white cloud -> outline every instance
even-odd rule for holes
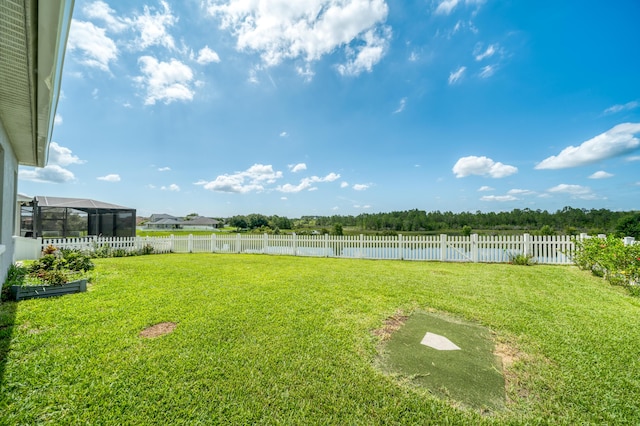
[[[461,66],[455,71],[450,73],[448,80],[449,84],[454,84],[462,78],[466,68],[465,66]]]
[[[176,184],[172,184],[168,186],[162,186],[160,189],[164,191],[180,192],[180,187]]]
[[[535,191],[533,191],[525,189],[512,189],[508,191],[507,194],[512,195],[531,195],[535,194]]]
[[[26,169],[19,169],[19,179],[24,180],[45,183],[66,183],[75,180],[75,176],[72,172],[57,165],[48,165],[44,168]]]
[[[483,192],[494,191],[495,189],[489,186],[481,186],[478,190],[478,192]]]
[[[109,72],[109,66],[111,62],[116,60],[118,55],[118,50],[114,41],[106,35],[104,28],[97,27],[93,23],[80,21],[73,19],[68,38],[67,48],[70,53],[78,51],[80,56],[79,60],[82,64]]]
[[[394,114],[400,113],[404,110],[406,106],[407,98],[405,97],[401,99],[398,107],[394,112]]]
[[[300,164],[290,165],[289,167],[291,171],[292,172],[294,173],[308,169],[305,163],[298,163]]]
[[[485,0],[440,0],[435,10],[435,14],[450,15],[456,7],[460,4],[464,3],[468,5],[472,5],[474,4],[479,5],[483,4]]]
[[[146,90],[145,105],[153,105],[158,101],[162,101],[166,104],[176,101],[192,101],[194,94],[194,90],[190,85],[193,79],[193,72],[187,65],[175,59],[171,59],[170,62],[160,62],[152,56],[142,56],[139,61],[143,75],[135,78],[135,81],[142,85]]]
[[[625,159],[625,161],[630,162],[636,161],[640,161],[640,156],[630,156]]]
[[[305,82],[309,82],[312,81],[313,77],[315,76],[315,72],[311,68],[310,64],[306,63],[304,67],[298,66],[296,68],[296,73],[303,78]]]
[[[590,179],[603,179],[613,177],[614,175],[610,173],[603,171],[598,171],[587,177]]]
[[[344,181],[342,183],[341,181],[340,187],[343,188],[347,188],[349,186],[348,182]]]
[[[63,124],[63,120],[62,116],[57,113],[56,112],[54,119],[54,123],[57,127],[58,126]]]
[[[49,150],[47,162],[47,166],[43,168],[23,169],[19,169],[19,179],[37,182],[54,183],[63,183],[75,180],[75,175],[70,171],[62,167],[74,164],[84,164],[85,161],[74,155],[70,149],[59,145],[57,142],[51,142],[49,146]]]
[[[169,167],[161,167],[157,169],[160,173],[161,172],[170,171],[172,169]]]
[[[640,140],[634,136],[640,132],[640,123],[622,123],[603,133],[589,140],[584,142],[579,147],[571,146],[564,149],[556,156],[552,156],[547,158],[534,167],[536,169],[560,169],[581,166],[593,163],[630,152],[640,147]]]
[[[556,193],[561,194],[567,194],[571,195],[575,199],[580,199],[591,200],[596,198],[590,188],[585,186],[568,184],[560,184],[556,186],[548,189],[547,192],[554,194]]]
[[[484,196],[480,198],[481,201],[498,202],[502,202],[515,201],[519,199],[517,198],[512,195],[504,195],[500,196],[494,195],[490,195],[488,196]]]
[[[207,45],[199,51],[198,56],[196,60],[199,64],[207,64],[212,62],[219,63],[220,61],[219,55],[215,51],[211,50]]]
[[[337,69],[345,75],[351,75],[370,70],[381,58],[391,37],[390,31],[382,25],[388,15],[388,6],[384,0],[323,0],[288,2],[277,0],[250,1],[242,0],[208,0],[208,13],[212,16],[220,18],[222,29],[229,29],[237,39],[236,48],[242,51],[252,51],[258,53],[266,66],[274,66],[286,59],[302,59],[307,62],[312,62],[343,48],[349,58],[348,62]]]
[[[169,5],[166,1],[161,1],[162,9],[164,10],[153,13],[151,9],[145,5],[143,13],[134,17],[130,23],[139,31],[140,35],[135,42],[137,49],[142,50],[151,46],[158,45],[163,46],[171,50],[175,49],[175,42],[172,36],[169,34],[167,29],[175,24],[179,19],[172,15]]]
[[[311,177],[303,178],[298,185],[286,184],[277,187],[276,190],[287,193],[295,193],[300,192],[304,190],[312,191],[317,190],[317,187],[313,186],[314,183],[328,182],[332,182],[340,178],[340,175],[333,172],[324,177],[313,176]]]
[[[117,174],[110,174],[100,177],[98,177],[97,180],[99,180],[109,182],[119,182],[121,181],[121,177]]]
[[[419,55],[415,52],[411,52],[411,53],[408,59],[411,62],[415,62],[419,59]]]
[[[114,10],[110,8],[108,4],[103,1],[99,0],[88,4],[83,8],[83,12],[88,18],[95,19],[99,19],[104,21],[110,31],[115,32],[120,32],[128,28],[129,26],[125,20],[116,16]]]
[[[458,179],[460,178],[472,175],[487,176],[494,178],[502,178],[517,173],[518,169],[516,167],[493,161],[493,160],[484,156],[479,157],[475,156],[467,156],[459,159],[454,166],[452,170]]]
[[[637,108],[640,104],[636,101],[632,101],[625,104],[620,104],[614,105],[606,109],[605,108],[604,114],[612,114],[624,111],[629,111]]]
[[[474,52],[474,54],[476,61],[481,61],[487,58],[491,57],[496,53],[498,52],[498,48],[496,44],[490,44],[483,52],[479,44]]]
[[[460,0],[441,0],[437,7],[436,8],[435,13],[438,14],[442,14],[446,15],[450,14],[453,10],[458,4]]]
[[[51,142],[49,146],[48,164],[53,165],[63,166],[67,166],[73,164],[82,164],[86,162],[78,157],[79,156],[74,155],[70,149],[59,145],[57,142]]]
[[[487,65],[482,68],[479,74],[480,78],[488,78],[492,76],[495,73],[496,67],[495,65]]]
[[[286,131],[282,131],[279,135],[281,137],[288,137],[288,133]]]
[[[357,191],[362,191],[367,190],[370,186],[371,185],[365,184],[354,184],[352,188]]]
[[[352,49],[347,49],[347,55],[350,59],[344,64],[338,65],[337,69],[341,75],[350,76],[356,76],[364,72],[371,72],[373,68],[382,58],[386,52],[391,35],[391,31],[388,29],[380,36],[372,30],[367,32],[363,36],[365,43],[356,47],[357,53]]]
[[[273,170],[273,165],[255,164],[245,171],[239,172],[229,175],[227,174],[218,176],[214,181],[207,181],[201,180],[194,184],[203,186],[207,190],[219,192],[239,193],[258,192],[264,190],[264,184],[272,184],[278,179],[282,178],[282,172]]]

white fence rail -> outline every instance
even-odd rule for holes
[[[442,235],[436,236],[329,236],[246,234],[227,234],[215,233],[210,236],[135,237],[123,238],[90,237],[57,239],[49,238],[38,240],[40,249],[52,245],[57,247],[92,251],[102,250],[138,251],[153,248],[152,253],[244,253],[303,256],[373,259],[389,259],[423,261],[468,262],[500,263],[509,262],[514,255],[530,256],[533,261],[542,264],[571,264],[573,255],[576,249],[575,237],[565,236],[535,236],[527,234],[510,236],[480,236],[476,234],[467,237]],[[16,241],[16,252],[22,253],[18,247],[22,239]],[[33,247],[23,253],[33,253]]]

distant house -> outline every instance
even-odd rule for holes
[[[149,229],[215,229],[221,226],[221,222],[215,219],[199,216],[191,218],[188,220],[184,220],[180,218],[165,214],[153,214],[145,225]]]
[[[60,84],[68,34],[73,10],[74,0],[32,0],[28,1],[0,1],[0,216],[2,220],[0,228],[0,282],[4,281],[7,271],[13,260],[14,238],[19,223],[17,181],[19,165],[42,167],[46,166],[48,153],[60,89]]]

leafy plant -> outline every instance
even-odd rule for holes
[[[26,277],[29,271],[27,267],[21,265],[11,264],[7,274],[7,278],[3,285],[0,297],[3,301],[9,299],[11,286],[16,285],[23,285]]]
[[[625,245],[622,239],[610,234],[605,238],[590,238],[576,241],[577,251],[573,259],[574,263],[582,269],[591,271],[594,275],[603,277],[612,284],[626,286],[633,294],[640,293],[640,244]]]
[[[27,283],[34,282],[49,285],[58,285],[63,284],[82,274],[95,268],[89,256],[77,250],[59,250],[53,246],[49,246],[42,252],[45,253],[41,258],[34,262],[26,269],[27,273],[26,278]]]
[[[148,255],[153,253],[154,252],[154,248],[151,244],[147,244],[140,250],[140,254],[143,255]]]
[[[528,254],[516,253],[508,253],[509,259],[509,263],[511,264],[523,266],[530,266],[536,263],[532,255]]]

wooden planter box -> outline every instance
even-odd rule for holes
[[[27,299],[48,297],[59,296],[73,293],[86,292],[87,279],[82,279],[80,280],[74,281],[59,285],[51,285],[47,286],[39,285],[33,285],[23,286],[15,285],[11,286],[11,295],[13,299],[17,301]]]

